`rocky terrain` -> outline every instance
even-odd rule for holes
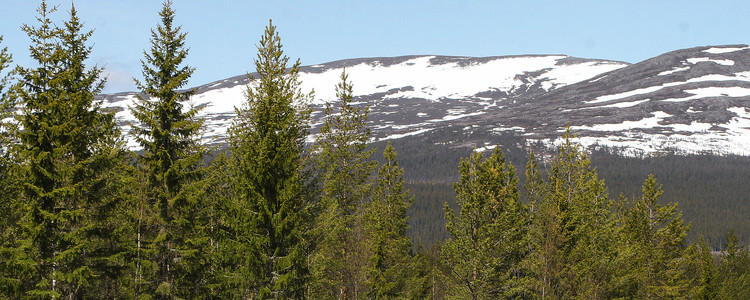
[[[562,55],[542,55],[482,57],[413,56],[353,59],[303,67],[300,76],[303,92],[314,91],[311,139],[322,120],[324,104],[336,101],[334,88],[344,68],[353,82],[355,98],[363,105],[369,105],[374,142],[418,137],[426,143],[484,150],[499,142],[492,136],[511,134],[525,139],[523,147],[536,143],[552,145],[568,123],[581,144],[590,147],[613,147],[621,154],[633,156],[673,153],[689,154],[700,153],[749,155],[750,144],[750,47],[743,45],[727,45],[676,50],[635,64],[613,61],[576,58]],[[189,104],[202,108],[201,116],[206,119],[205,142],[211,144],[222,144],[237,108],[244,102],[244,92],[250,82],[246,74],[198,86]],[[128,108],[136,96],[135,92],[103,95],[104,106],[117,110],[117,118],[126,133],[133,117]],[[471,136],[473,132],[482,132],[476,139],[466,138],[456,141],[453,135],[445,135],[446,130]],[[129,146],[138,148],[130,139]]]

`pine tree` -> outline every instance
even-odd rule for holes
[[[226,247],[232,245],[231,241],[233,237],[235,223],[231,216],[233,210],[237,208],[232,202],[237,198],[231,185],[233,181],[231,170],[230,160],[226,152],[220,152],[211,162],[206,169],[206,177],[201,181],[200,188],[203,193],[200,198],[207,199],[204,203],[205,231],[208,238],[207,261],[208,266],[204,269],[206,281],[205,287],[208,292],[209,298],[230,298],[236,295],[232,285],[232,279],[225,276],[235,268],[231,264],[235,263],[237,254],[232,247]]]
[[[675,297],[688,294],[688,285],[684,268],[688,263],[684,258],[686,249],[685,240],[688,229],[674,203],[662,207],[657,202],[662,193],[661,185],[657,182],[654,176],[650,175],[644,182],[642,189],[643,195],[622,212],[622,238],[618,258],[618,262],[620,273],[616,279],[618,292],[621,296],[652,299],[656,298]],[[698,249],[694,249],[697,255]]]
[[[7,170],[6,168],[10,163],[7,161],[10,148],[7,146],[13,144],[12,132],[14,128],[14,123],[10,120],[15,118],[15,107],[16,109],[15,97],[9,88],[13,79],[13,72],[8,72],[12,59],[12,55],[8,51],[7,47],[3,47],[0,51],[0,144],[5,146],[0,147],[0,172]],[[3,40],[3,36],[0,36],[0,45]]]
[[[125,271],[122,233],[127,230],[126,224],[116,221],[122,199],[120,174],[125,162],[123,143],[115,126],[113,112],[103,111],[93,97],[101,91],[104,81],[99,80],[101,67],[86,68],[85,63],[92,49],[85,44],[93,31],[84,31],[75,7],[71,8],[69,19],[62,28],[56,27],[48,16],[56,9],[49,9],[44,1],[39,8],[38,27],[24,25],[23,29],[32,40],[31,57],[38,63],[37,68],[17,68],[22,87],[18,91],[23,110],[19,118],[20,125],[18,155],[24,163],[22,175],[25,218],[21,221],[22,239],[18,247],[22,252],[15,263],[23,269],[21,284],[16,290],[32,297],[63,297],[76,298],[99,297],[119,297],[126,291],[119,283]]]
[[[205,205],[197,194],[197,184],[203,173],[201,165],[205,151],[198,138],[203,121],[197,118],[198,109],[184,107],[194,90],[180,91],[188,82],[195,68],[182,65],[189,52],[185,47],[186,33],[181,32],[181,27],[174,25],[175,12],[172,8],[172,1],[164,1],[160,12],[161,22],[156,29],[151,29],[150,50],[144,51],[143,70],[143,82],[136,80],[136,85],[144,95],[131,110],[140,123],[132,128],[137,140],[144,149],[139,161],[145,173],[147,192],[143,203],[137,204],[138,210],[137,244],[141,245],[137,250],[135,294],[163,297],[196,297],[205,292],[202,287],[206,282],[202,272],[207,266],[206,249],[209,239],[205,234],[205,222],[202,209]],[[158,214],[153,217],[146,215],[150,211]],[[143,223],[144,218],[153,222]]]
[[[17,253],[19,237],[18,223],[21,217],[21,212],[19,208],[19,196],[18,167],[18,163],[11,154],[11,145],[17,144],[14,140],[13,131],[15,127],[11,120],[15,118],[15,105],[13,97],[8,88],[12,80],[12,73],[7,71],[12,61],[12,57],[8,52],[7,48],[1,48],[0,53],[0,146],[0,183],[0,209],[3,213],[0,217],[0,294],[9,298],[21,284],[15,271],[19,268],[14,264]],[[0,36],[0,44],[2,41],[2,36]]]
[[[406,296],[408,281],[419,274],[410,273],[410,259],[411,239],[405,235],[408,228],[408,218],[407,211],[413,202],[413,197],[403,188],[403,168],[400,168],[396,159],[397,153],[389,141],[383,153],[385,161],[378,172],[377,182],[372,195],[372,202],[365,207],[365,214],[364,223],[367,238],[370,242],[370,247],[373,252],[370,259],[369,278],[369,297],[379,299],[392,299]]]
[[[526,164],[524,188],[524,193],[526,200],[531,206],[532,212],[534,205],[540,202],[545,192],[545,185],[542,179],[542,174],[539,168],[538,161],[534,153],[530,152]]]
[[[718,299],[718,270],[715,264],[711,249],[707,241],[701,236],[699,241],[688,246],[679,267],[684,270],[686,274],[687,288],[684,295],[691,299],[703,299],[707,300],[714,299]]]
[[[726,233],[726,243],[724,246],[722,255],[718,263],[719,299],[747,299],[750,295],[750,252],[747,246],[741,244],[737,236],[731,230]]]
[[[479,299],[517,297],[523,295],[523,288],[519,283],[520,278],[524,275],[519,266],[526,253],[525,231],[528,225],[527,208],[520,202],[515,168],[507,162],[497,147],[492,155],[485,160],[480,152],[475,152],[468,158],[462,160],[459,166],[460,180],[453,186],[457,193],[458,215],[446,204],[445,208],[446,214],[447,228],[452,237],[443,246],[443,260],[449,273],[449,293],[452,297],[467,299]]]
[[[446,291],[444,276],[443,274],[448,272],[441,263],[440,253],[442,245],[439,243],[434,243],[429,249],[425,249],[420,245],[418,245],[414,255],[411,260],[408,270],[410,273],[406,285],[406,289],[401,298],[412,299],[446,299],[445,289]]]
[[[236,285],[237,298],[303,298],[308,279],[308,241],[304,238],[311,222],[308,213],[309,201],[307,197],[305,172],[307,157],[304,148],[309,111],[306,104],[310,96],[302,94],[299,87],[299,60],[287,70],[288,57],[283,54],[282,45],[275,27],[270,21],[258,46],[258,53],[255,63],[259,78],[251,78],[252,82],[248,88],[246,105],[238,111],[238,116],[230,131],[230,146],[235,193],[237,197],[231,218],[235,220],[231,241],[237,260],[234,264],[238,268],[226,276],[233,278]]]
[[[0,51],[0,106],[0,115],[3,119],[7,117],[8,109],[9,109],[8,105],[12,103],[11,101],[11,95],[8,94],[8,88],[11,83],[12,79],[12,74],[8,73],[9,67],[12,62],[12,55],[8,51],[7,47],[3,47]],[[0,43],[1,45],[4,37],[0,35]]]
[[[558,299],[581,297],[600,299],[607,296],[612,269],[611,262],[614,258],[614,240],[617,234],[614,218],[610,213],[610,204],[603,181],[598,179],[597,173],[590,166],[590,161],[579,145],[573,143],[569,128],[562,138],[562,143],[548,173],[544,191],[540,201],[534,207],[532,224],[530,233],[532,252],[525,263],[534,273],[534,281],[529,283],[538,297]]]
[[[10,120],[15,117],[14,107],[15,108],[14,98],[7,88],[12,79],[12,73],[6,72],[12,61],[12,57],[8,52],[7,47],[0,49],[0,146],[0,176],[0,193],[1,197],[0,210],[7,212],[11,212],[12,199],[14,193],[9,190],[15,187],[10,179],[11,173],[11,169],[15,163],[9,155],[9,145],[13,145],[13,140],[11,132],[14,129]],[[3,221],[0,225],[0,234],[4,233],[6,228],[15,223],[9,219]],[[4,214],[3,217],[14,217],[13,214]],[[4,37],[0,35],[0,45]]]
[[[367,247],[362,225],[362,210],[365,199],[371,188],[370,177],[376,165],[370,158],[373,151],[366,148],[371,133],[366,123],[369,108],[361,108],[353,105],[353,88],[346,72],[341,73],[341,82],[336,85],[336,93],[338,100],[338,108],[331,103],[326,104],[326,116],[315,145],[316,153],[315,162],[322,186],[320,204],[321,213],[316,221],[315,230],[319,241],[313,254],[311,264],[312,279],[311,297],[337,297],[341,299],[358,298],[364,295],[366,277]]]

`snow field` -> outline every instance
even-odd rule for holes
[[[436,101],[447,98],[454,99],[470,97],[481,91],[496,90],[507,92],[524,83],[515,76],[529,72],[545,71],[536,80],[545,79],[551,80],[544,86],[548,88],[575,83],[608,71],[624,67],[624,64],[601,62],[589,62],[567,65],[557,65],[558,61],[568,56],[539,56],[501,57],[487,62],[462,66],[457,63],[433,64],[429,61],[436,56],[425,56],[411,59],[395,65],[385,67],[363,63],[345,68],[353,85],[354,96],[388,92],[393,89],[403,89],[385,98],[420,98]],[[340,81],[342,69],[336,68],[320,73],[304,73],[300,76],[302,91],[315,88],[315,104],[320,104],[335,100],[335,84]]]
[[[750,47],[713,47],[706,50],[703,50],[703,52],[714,54],[721,54],[728,53],[745,50],[746,49],[750,49]]]
[[[662,125],[658,123],[671,115],[661,112],[655,112],[654,116],[637,121],[627,121],[620,124],[604,124],[592,126],[584,126],[570,127],[575,130],[622,130],[622,136],[592,137],[579,137],[572,140],[587,148],[600,146],[621,149],[623,155],[632,156],[652,155],[662,152],[666,149],[679,149],[678,154],[694,154],[709,153],[723,155],[739,155],[746,156],[750,155],[750,127],[750,114],[745,107],[732,107],[727,110],[737,115],[729,123],[717,125],[725,130],[711,130],[714,124],[695,122],[688,124],[670,124]],[[628,130],[653,128],[658,127],[671,128],[675,132],[669,135],[645,133]],[[561,137],[554,140],[548,139],[539,140],[549,147],[559,145],[562,141]]]
[[[712,59],[708,57],[700,57],[698,58],[689,58],[688,57],[687,62],[691,64],[696,64],[700,62],[712,62],[718,64],[727,66],[731,66],[735,64],[735,62],[731,60],[720,60]]]
[[[661,85],[642,88],[615,94],[601,96],[589,101],[584,102],[587,104],[594,104],[612,101],[634,96],[647,94],[659,91],[665,88],[683,85],[691,83],[718,81],[739,81],[750,82],[750,72],[745,71],[733,74],[732,76],[717,74],[710,74],[699,77],[689,79],[686,81],[665,83]],[[723,88],[721,87],[704,88],[684,91],[696,95],[685,98],[662,100],[669,102],[676,102],[709,97],[721,96],[724,94],[731,97],[740,97],[747,96],[745,93],[746,88],[736,87]],[[700,95],[708,95],[706,96],[698,96]]]

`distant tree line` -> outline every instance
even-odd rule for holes
[[[392,143],[385,144],[381,159],[376,158],[369,142],[368,109],[354,104],[352,83],[344,71],[335,89],[338,100],[326,105],[324,123],[312,146],[307,145],[311,95],[300,90],[299,61],[289,64],[275,26],[270,22],[260,40],[255,65],[257,72],[228,134],[228,148],[217,155],[200,142],[202,123],[195,108],[185,106],[193,90],[182,90],[195,69],[184,65],[186,35],[174,22],[175,12],[166,0],[142,61],[143,79],[135,83],[145,96],[130,109],[136,118],[131,132],[143,150],[137,153],[127,150],[112,113],[94,99],[104,84],[99,67],[86,66],[92,47],[86,44],[93,31],[85,30],[74,6],[61,27],[50,19],[55,9],[42,0],[35,25],[22,26],[31,40],[30,55],[37,65],[9,70],[11,56],[0,50],[2,120],[0,156],[0,294],[7,299],[395,299],[488,299],[507,298],[552,299],[669,298],[734,299],[750,297],[750,252],[730,230],[721,254],[713,254],[706,241],[686,242],[688,229],[675,203],[660,205],[662,187],[652,175],[644,180],[640,196],[611,198],[586,153],[572,141],[569,131],[545,170],[531,153],[524,171],[517,171],[498,148],[489,156],[476,152],[460,160],[453,204],[442,204],[448,239],[423,247],[409,239],[409,210],[414,202]]]

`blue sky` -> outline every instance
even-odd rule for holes
[[[750,1],[674,1],[670,0],[648,1],[454,1],[394,0],[364,1],[309,1],[174,0],[177,21],[188,34],[187,45],[191,50],[187,63],[197,69],[189,84],[195,86],[253,71],[257,43],[270,18],[277,26],[287,55],[308,65],[349,58],[427,54],[463,56],[489,56],[535,54],[564,54],[579,57],[618,60],[634,63],[673,50],[697,46],[750,43]],[[75,5],[88,29],[96,29],[92,40],[94,52],[89,63],[105,66],[110,76],[105,92],[134,90],[131,77],[140,77],[142,51],[149,47],[149,30],[157,25],[161,0],[75,0]],[[36,8],[41,1],[25,0],[2,0],[0,15],[0,35],[4,36],[3,46],[9,48],[16,64],[29,65],[28,51],[29,39],[19,30],[22,24],[36,25]],[[53,17],[60,24],[66,19],[71,0],[47,0],[50,5],[60,5],[59,10]]]

